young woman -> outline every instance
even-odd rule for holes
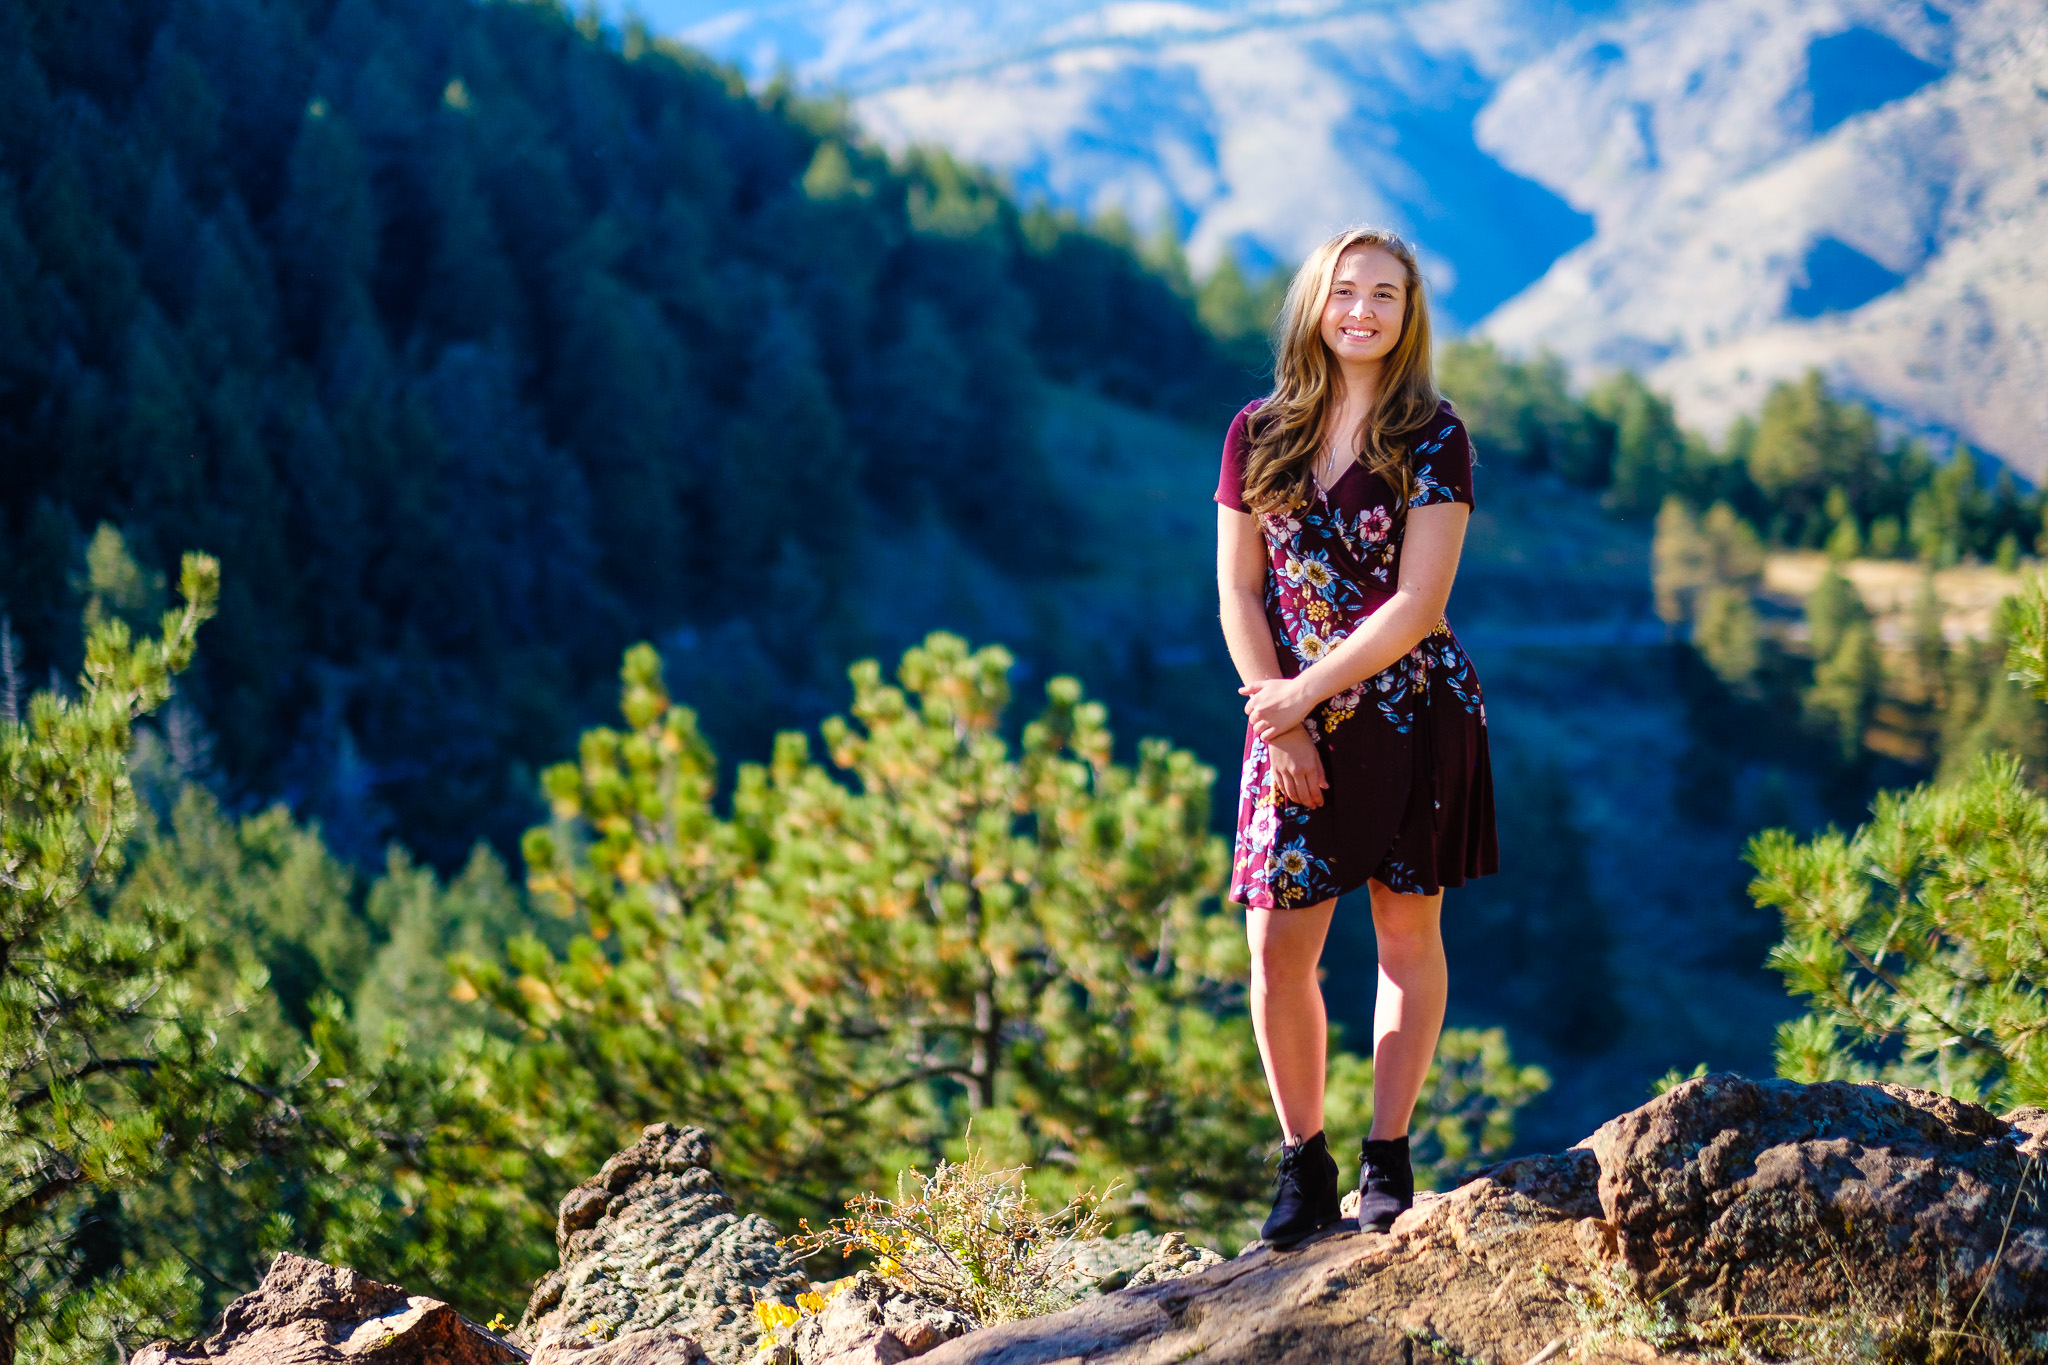
[[[1443,619],[1471,506],[1471,452],[1465,428],[1434,388],[1429,312],[1413,249],[1390,232],[1358,228],[1324,242],[1296,272],[1276,326],[1274,391],[1240,411],[1228,432],[1217,493],[1220,617],[1249,715],[1231,896],[1249,908],[1253,1023],[1284,1138],[1274,1209],[1261,1235],[1285,1247],[1339,1221],[1338,1169],[1322,1132],[1327,1024],[1316,969],[1338,896],[1368,885],[1380,964],[1374,1018],[1374,1121],[1360,1153],[1360,1225],[1385,1230],[1414,1197],[1406,1131],[1441,1030],[1448,979],[1438,923],[1443,889],[1498,869],[1483,697],[1470,661]]]

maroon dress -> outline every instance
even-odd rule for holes
[[[1231,900],[1260,909],[1303,908],[1349,892],[1373,878],[1397,892],[1428,894],[1498,870],[1498,856],[1483,696],[1471,661],[1442,620],[1412,651],[1379,674],[1318,704],[1303,723],[1319,750],[1328,784],[1322,807],[1311,809],[1284,799],[1272,779],[1267,745],[1247,728],[1231,889]],[[1265,603],[1280,668],[1290,678],[1321,658],[1395,594],[1404,524],[1395,522],[1393,489],[1355,461],[1328,490],[1283,512],[1259,516],[1269,556]],[[1471,445],[1463,425],[1446,403],[1412,448],[1416,490],[1410,507],[1472,501]],[[1256,401],[1236,415],[1225,442],[1216,502],[1242,512],[1248,420]]]

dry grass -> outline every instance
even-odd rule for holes
[[[2044,1365],[2048,1360],[2048,1332],[2033,1331],[2029,1324],[1985,1322],[1980,1315],[1981,1297],[1962,1287],[1967,1277],[1942,1276],[1921,1301],[1902,1307],[1877,1302],[1860,1291],[1846,1261],[1841,1264],[1850,1288],[1848,1306],[1818,1314],[1716,1312],[1693,1319],[1679,1319],[1665,1303],[1684,1283],[1648,1296],[1633,1271],[1617,1263],[1589,1261],[1582,1283],[1568,1280],[1546,1265],[1537,1266],[1537,1276],[1572,1309],[1577,1329],[1554,1360],[1599,1361],[1612,1347],[1648,1347],[1660,1354],[1720,1365]]]
[[[1893,559],[1853,559],[1836,564],[1838,571],[1856,587],[1873,619],[1878,640],[1887,648],[1908,649],[1927,571],[1919,562]],[[1951,644],[1990,638],[1992,617],[1999,602],[2018,591],[2024,577],[2039,564],[2027,559],[2012,573],[1983,564],[1963,564],[1934,573],[1935,592],[1943,607],[1944,634]],[[1831,561],[1820,551],[1773,551],[1766,560],[1764,594],[1787,608],[1799,609],[1821,581]],[[1792,639],[1803,639],[1804,623],[1792,628]]]

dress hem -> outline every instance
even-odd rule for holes
[[[1434,890],[1421,892],[1397,892],[1396,894],[1440,895],[1446,890],[1459,888],[1471,882],[1488,876],[1497,875],[1500,870],[1496,867],[1467,874],[1454,881],[1447,880],[1436,886]],[[1256,909],[1279,912],[1311,909],[1325,902],[1318,900],[1295,906],[1285,906],[1274,904],[1261,905],[1252,900],[1241,900],[1226,894],[1227,901],[1247,909]],[[1357,891],[1376,878],[1370,875],[1342,889],[1323,899],[1333,901]]]

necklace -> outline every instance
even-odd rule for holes
[[[1316,464],[1312,472],[1316,480],[1319,490],[1327,494],[1328,490],[1333,487],[1350,461],[1345,460],[1339,456],[1333,441],[1327,455],[1319,454]]]

